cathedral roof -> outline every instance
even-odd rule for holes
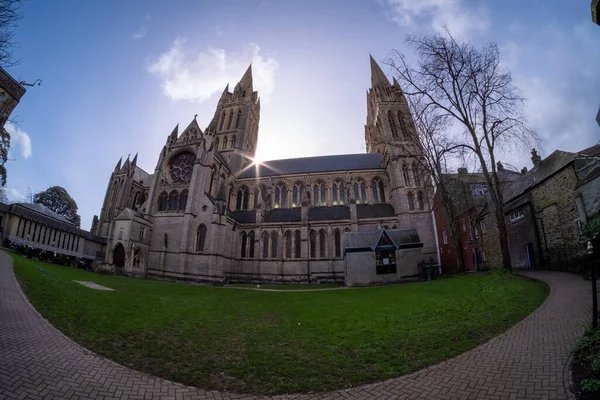
[[[390,239],[391,243],[396,249],[406,248],[423,247],[420,238],[416,229],[411,228],[409,229],[385,229],[373,231],[361,232],[348,232],[344,234],[344,247],[345,251],[374,251],[380,243],[381,238],[384,234]]]
[[[282,175],[322,172],[378,169],[382,168],[382,156],[378,153],[366,153],[362,154],[338,155],[298,158],[268,161],[261,163],[258,168],[252,167],[242,172],[239,176],[240,179]]]

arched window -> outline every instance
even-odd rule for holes
[[[262,257],[263,259],[267,259],[269,254],[269,236],[267,232],[263,232],[262,237],[261,235],[262,247]]]
[[[294,232],[294,254],[295,258],[300,259],[301,257],[301,232],[297,230],[297,231]]]
[[[242,232],[241,235],[241,257],[244,258],[247,256],[247,234],[244,232]]]
[[[393,137],[396,138],[398,135],[397,128],[395,122],[394,117],[391,111],[388,111],[388,119],[390,127],[391,132]]]
[[[402,114],[402,113],[399,109],[398,114],[398,120],[400,125],[401,132],[405,137],[407,136],[407,132],[406,127]]]
[[[233,121],[234,115],[232,110],[229,115],[229,119],[228,130],[231,130],[233,126]]]
[[[199,252],[203,252],[204,250],[205,243],[207,230],[206,225],[202,224],[198,227],[197,231],[196,242],[196,251]]]
[[[280,184],[275,187],[275,189],[274,204],[276,208],[287,208],[287,189],[285,185],[286,184]]]
[[[234,189],[233,184],[230,184],[229,187],[229,192],[228,197],[227,208],[231,210],[233,197],[234,195]]]
[[[241,117],[241,112],[242,114],[241,110],[238,110],[236,121],[236,128],[239,128],[240,127]]]
[[[311,229],[310,236],[310,257],[312,258],[316,258],[316,254],[317,254],[316,250],[317,244],[317,235],[316,231],[312,230]]]
[[[358,204],[366,204],[367,201],[366,196],[366,187],[365,183],[361,181],[358,181],[354,183],[354,192],[357,205]]]
[[[185,189],[180,193],[179,200],[179,205],[178,210],[183,211],[185,211],[186,206],[187,202],[188,195],[188,191],[189,190]]]
[[[142,264],[142,255],[139,249],[134,252],[133,263],[133,268],[138,270],[141,268]]]
[[[255,233],[252,231],[251,231],[248,236],[249,256],[249,258],[254,258],[255,252]]]
[[[313,187],[313,206],[317,207],[320,206],[326,206],[326,188],[324,183],[316,183]]]
[[[244,186],[239,189],[237,193],[236,206],[236,210],[247,210],[248,208],[248,200],[249,192],[248,188]]]
[[[344,184],[343,182],[334,182],[333,186],[332,187],[332,201],[334,205],[343,204],[344,204],[345,201]]]
[[[166,192],[162,192],[159,196],[158,201],[158,211],[166,211],[167,209],[167,200],[168,196]]]
[[[381,203],[385,203],[386,202],[384,186],[382,181],[380,180],[378,184],[378,186],[380,197],[380,201]]]
[[[419,190],[417,198],[418,197],[419,210],[424,210],[424,201],[423,192],[420,191]]]
[[[221,120],[220,124],[219,131],[222,131],[223,129],[226,116],[226,114],[224,111],[221,116]]]
[[[218,151],[220,150],[219,145],[220,145],[219,138],[216,138],[214,142],[214,146],[215,150],[219,150]]]
[[[408,198],[409,209],[410,211],[414,211],[414,198],[413,194],[409,192],[407,196]]]
[[[178,195],[177,191],[173,190],[169,195],[168,208],[169,211],[177,211],[178,207]]]
[[[258,202],[260,198],[260,189],[257,188],[254,193],[253,208],[253,209],[257,209],[258,207]]]
[[[402,169],[404,181],[405,181],[405,186],[411,186],[410,172],[408,167],[405,165],[403,165]]]
[[[326,256],[327,251],[326,240],[326,234],[324,229],[319,230],[319,257],[321,258],[325,258]]]
[[[305,189],[303,184],[301,183],[296,183],[293,188],[292,191],[292,207],[301,207],[302,203],[302,199]]]
[[[420,186],[420,178],[418,169],[416,164],[413,164],[412,168],[413,172],[414,180],[416,186]]]
[[[335,257],[341,257],[342,250],[341,247],[341,234],[339,229],[336,229],[334,233],[335,253]]]
[[[278,235],[276,231],[272,231],[271,234],[271,258],[277,258],[277,251],[278,239]]]
[[[289,259],[292,258],[292,236],[290,231],[287,231],[284,235],[285,256],[285,258]]]
[[[222,148],[223,152],[225,150],[227,150],[228,146],[228,139],[225,135],[225,137],[223,137],[223,141]]]
[[[135,209],[138,204],[138,202],[142,193],[138,191],[138,192],[135,193],[132,204],[132,209]]]

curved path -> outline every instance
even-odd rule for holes
[[[485,344],[449,360],[409,375],[351,389],[323,394],[279,396],[278,399],[428,399],[563,399],[574,398],[568,389],[568,370],[565,366],[576,341],[589,321],[591,303],[590,282],[562,272],[527,272],[525,275],[547,282],[551,288],[551,295],[540,308],[512,328]],[[64,336],[48,324],[31,306],[19,289],[12,271],[12,259],[6,254],[0,252],[0,399],[253,399],[253,396],[214,392],[188,387],[125,368],[91,353]]]

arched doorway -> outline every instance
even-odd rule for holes
[[[125,263],[125,250],[122,244],[118,243],[113,252],[113,264],[118,267],[123,267]]]
[[[137,272],[139,272],[139,270],[143,269],[144,266],[143,261],[143,257],[141,252],[138,248],[134,253],[133,260],[133,269]]]

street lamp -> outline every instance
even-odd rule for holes
[[[37,79],[32,83],[28,83],[25,81],[20,81],[19,83],[22,85],[30,86],[32,87],[38,85],[36,86],[40,86],[42,82],[42,80],[41,79]]]

